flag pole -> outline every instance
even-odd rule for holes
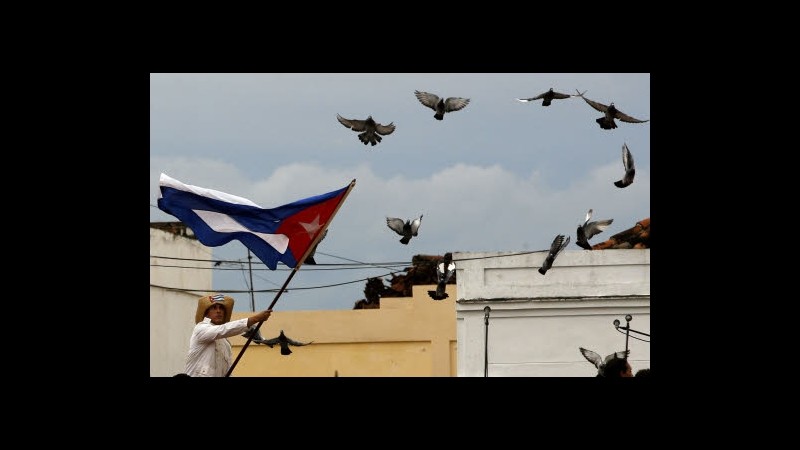
[[[248,247],[248,264],[250,279],[250,288],[251,304],[251,308],[252,312],[256,312],[255,311],[254,288],[252,274],[252,265],[251,261],[252,259],[252,255],[250,250]]]
[[[333,219],[355,185],[357,179],[353,179],[329,218],[323,227],[319,229],[314,239],[308,247],[303,255],[291,272],[275,296],[273,300],[267,309],[272,309],[291,280],[305,261],[307,257],[321,239]],[[250,335],[226,374],[225,377],[229,377],[252,340],[257,333],[264,321],[259,321],[253,333],[249,333]]]

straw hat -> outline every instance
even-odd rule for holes
[[[198,304],[195,319],[195,323],[199,323],[204,319],[207,309],[216,303],[221,303],[225,308],[225,315],[223,323],[229,322],[231,317],[234,304],[234,299],[231,297],[225,296],[221,294],[213,294],[211,295],[202,297],[198,299]]]

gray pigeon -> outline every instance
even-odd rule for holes
[[[403,244],[407,245],[413,236],[417,236],[423,215],[421,214],[419,218],[412,220],[406,220],[405,222],[399,218],[386,217],[387,226],[403,237],[400,241]]]
[[[632,156],[626,144],[623,144],[622,151],[622,157],[625,173],[622,179],[614,182],[615,186],[620,188],[624,188],[628,186],[633,182],[635,174],[635,170],[634,161]]]
[[[251,334],[253,336],[252,341],[258,344],[262,343],[263,339],[262,335],[260,334],[260,330],[256,330],[256,325],[252,325],[243,333],[240,335],[246,338],[250,338]]]
[[[602,129],[606,129],[608,130],[618,128],[614,120],[615,119],[629,123],[644,123],[650,121],[637,119],[620,111],[615,107],[613,102],[609,105],[605,105],[601,103],[585,98],[582,93],[578,92],[578,96],[582,98],[591,106],[596,110],[604,113],[603,117],[596,119],[596,121]]]
[[[373,147],[382,140],[381,135],[385,136],[391,134],[395,129],[393,122],[387,125],[383,125],[374,121],[370,115],[366,120],[348,119],[344,118],[337,114],[337,118],[340,123],[346,127],[358,132],[363,132],[358,135],[359,140],[366,146],[369,142]]]
[[[259,342],[270,347],[271,349],[276,344],[280,344],[281,355],[288,355],[293,352],[289,349],[289,345],[296,346],[302,346],[312,344],[313,342],[304,343],[295,341],[289,338],[285,335],[283,330],[281,330],[279,336],[271,339],[263,340]]]
[[[442,120],[445,113],[461,110],[469,103],[470,99],[458,97],[448,97],[446,100],[430,93],[415,90],[414,93],[421,104],[434,110],[435,112],[434,118],[438,120]]]
[[[598,376],[605,376],[604,371],[607,363],[613,359],[626,359],[631,350],[615,352],[609,355],[604,359],[597,353],[593,351],[580,347],[579,348],[581,354],[598,369]]]
[[[428,291],[428,295],[435,300],[443,300],[449,296],[445,291],[447,282],[450,280],[455,272],[455,265],[452,261],[452,253],[446,253],[444,259],[437,266],[437,287],[435,291]]]
[[[314,247],[306,258],[305,263],[306,264],[316,265],[317,264],[315,260],[314,259],[314,255],[319,244],[320,243],[324,240],[327,235],[329,229],[326,229],[324,233],[320,239]]]
[[[542,93],[534,97],[529,98],[525,99],[517,98],[518,101],[523,102],[529,102],[541,99],[543,99],[542,106],[550,106],[552,99],[564,99],[572,97],[574,95],[565,94],[557,92],[554,92],[551,87],[547,92]]]
[[[585,222],[577,227],[577,239],[576,244],[587,250],[591,250],[591,246],[588,242],[593,236],[605,230],[613,221],[613,219],[604,220],[589,222],[593,214],[593,210],[589,209],[586,216]]]
[[[567,246],[570,241],[570,237],[566,236],[566,240],[564,235],[557,235],[553,241],[550,249],[542,265],[537,271],[543,275],[551,268],[554,261],[557,255]]]

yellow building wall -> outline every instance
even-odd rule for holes
[[[282,356],[278,345],[271,348],[251,342],[230,376],[244,377],[457,377],[456,312],[455,306],[456,284],[446,285],[447,298],[439,301],[432,300],[427,294],[427,290],[435,290],[435,285],[412,286],[413,297],[381,298],[380,309],[300,311],[282,311],[279,299],[270,318],[261,325],[260,332],[265,339],[276,337],[282,329],[286,336],[296,341],[314,343],[301,347],[289,346],[293,353]],[[247,340],[240,336],[229,338],[233,348],[234,359],[238,356]],[[233,312],[232,319],[247,317],[253,312]]]

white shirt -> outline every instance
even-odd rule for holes
[[[213,325],[210,318],[206,317],[194,327],[190,340],[188,353],[186,358],[185,373],[192,377],[224,377],[232,364],[232,347],[226,338],[232,336],[244,333],[247,329],[247,318],[238,319],[221,325]]]

